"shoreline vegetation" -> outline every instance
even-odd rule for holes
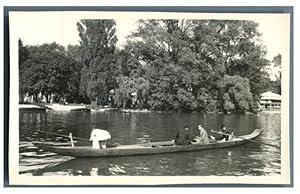
[[[213,114],[237,114],[234,112],[226,112],[226,113],[220,110],[219,111],[217,110],[208,112],[190,111],[175,110],[163,111],[152,110],[146,109],[127,109],[117,108],[105,106],[99,106],[95,108],[91,107],[91,105],[85,104],[69,104],[65,105],[53,104],[48,104],[46,105],[42,103],[40,104],[19,104],[19,109],[22,110],[44,110],[44,111],[48,110],[59,111],[79,111],[98,112],[102,112],[113,111],[127,113],[176,113],[174,112],[183,113],[192,113]],[[282,111],[264,111],[250,112],[246,111],[241,114],[256,114],[260,112],[271,113],[279,113]]]
[[[112,107],[128,112],[141,110],[158,111],[197,112],[207,113],[211,112],[238,113],[257,112],[259,108],[260,94],[267,91],[272,91],[281,95],[281,71],[277,72],[278,76],[276,80],[271,80],[269,72],[272,64],[280,69],[281,63],[281,55],[274,56],[272,62],[266,59],[267,50],[260,39],[261,35],[258,29],[258,24],[252,21],[218,20],[140,20],[135,31],[128,37],[125,45],[121,48],[117,47],[116,24],[114,20],[80,20],[77,24],[78,33],[80,38],[79,45],[71,45],[65,47],[56,43],[37,45],[24,45],[20,36],[19,43],[19,86],[20,104],[27,102],[31,103],[66,104],[89,104],[88,108],[106,111],[98,107]]]
[[[191,111],[173,110],[163,111],[144,109],[136,109],[128,108],[124,109],[120,108],[106,106],[102,106],[92,107],[88,104],[67,104],[63,105],[56,103],[48,104],[50,103],[28,103],[24,104],[19,104],[19,109],[22,110],[34,110],[55,111],[81,111],[96,112],[100,112],[113,111],[125,113],[151,113],[155,112],[156,113],[176,113],[174,112],[183,113],[193,113],[214,114],[234,114],[230,112],[225,113],[221,110],[217,111],[203,112],[195,111]],[[242,114],[253,114],[253,112],[245,112]]]

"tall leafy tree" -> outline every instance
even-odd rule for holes
[[[280,91],[280,79],[271,83],[265,68],[271,64],[265,57],[266,51],[260,40],[260,34],[257,29],[258,24],[252,21],[227,20],[140,20],[136,31],[130,35],[126,45],[122,48],[116,48],[117,39],[116,34],[116,24],[114,20],[80,20],[77,24],[80,40],[80,45],[69,45],[67,49],[55,43],[38,46],[24,47],[21,40],[19,42],[20,90],[35,95],[41,93],[46,96],[55,95],[66,98],[74,102],[81,102],[87,99],[92,102],[103,105],[108,103],[125,108],[134,97],[133,106],[141,108],[145,107],[157,110],[211,111],[219,109],[229,112],[242,112],[254,110],[261,93],[272,87]],[[274,57],[273,63],[279,67],[281,63],[281,55]]]
[[[24,65],[25,61],[28,59],[29,53],[28,49],[24,46],[22,41],[20,38],[18,41],[18,54],[19,72],[19,102],[22,103],[23,103],[24,98],[25,94],[24,87],[25,87],[24,82],[24,73],[26,70],[25,66]]]
[[[116,32],[115,26],[116,24],[114,20],[104,20],[82,20],[77,23],[80,39],[81,58],[83,66],[81,74],[81,92],[89,97],[91,101],[96,101],[99,103],[104,104],[108,101],[109,91],[116,87],[116,66],[115,68],[116,61],[115,54],[115,50],[117,39],[115,32]]]
[[[227,112],[242,112],[250,111],[253,107],[253,98],[252,94],[250,90],[249,80],[247,78],[243,78],[237,75],[233,76],[225,75],[222,81],[222,86],[219,87],[224,89],[221,90],[223,97],[223,109]]]
[[[144,78],[143,77],[139,77],[135,79],[135,86],[137,97],[137,105],[139,108],[143,108],[147,107],[147,103],[148,99],[149,91],[150,82]]]
[[[126,44],[124,48],[120,49],[116,49],[117,67],[118,75],[122,76],[133,77],[138,77],[142,72],[142,64],[139,59],[139,58],[134,51],[135,49],[132,44]]]
[[[275,81],[272,81],[273,92],[280,94],[281,94],[281,79],[282,73],[281,75],[282,58],[281,54],[279,54],[274,57],[273,58],[272,62],[273,62],[275,68],[278,68],[278,70],[275,75],[276,78]]]
[[[194,30],[195,40],[195,50],[201,54],[203,59],[208,63],[212,64],[215,70],[215,72],[219,74],[219,80],[227,74],[230,75],[239,75],[249,79],[250,87],[255,100],[259,100],[259,96],[267,86],[264,81],[268,76],[265,68],[269,65],[269,61],[265,59],[266,51],[260,40],[261,34],[257,31],[258,24],[252,21],[230,20],[199,20],[193,22],[196,26]]]
[[[81,47],[78,45],[68,45],[66,49],[67,56],[74,59],[76,61],[81,64],[82,60],[81,59]]]
[[[126,104],[130,103],[130,107],[145,108],[148,97],[149,87],[149,81],[146,80],[142,77],[135,78],[133,77],[121,76],[117,78],[118,86],[118,87],[114,92],[114,102],[118,108],[119,107],[126,108]],[[136,102],[132,102],[133,97],[135,97]]]
[[[134,80],[134,79],[124,76],[122,76],[118,78],[118,87],[115,92],[115,98],[114,100],[117,106],[121,106],[122,108],[126,108],[126,106],[128,102],[131,98],[131,94],[136,91],[136,86]]]
[[[193,94],[191,89],[193,87],[191,82],[196,80],[191,80],[187,75],[187,71],[191,70],[201,62],[192,51],[190,45],[191,21],[179,20],[141,20],[137,31],[131,35],[134,41],[130,42],[134,54],[143,63],[145,78],[150,82],[149,99],[149,106],[155,109],[165,110],[183,108],[182,103],[191,104]],[[194,103],[191,107],[189,105],[187,109],[195,109]],[[195,71],[195,75],[201,71]],[[189,97],[187,101],[186,95]]]
[[[29,54],[28,58],[24,63],[23,81],[24,85],[24,91],[30,95],[34,96],[36,100],[38,95],[40,94],[46,97],[48,103],[53,95],[59,98],[63,97],[67,98],[68,96],[75,95],[78,90],[79,80],[75,78],[78,71],[79,71],[77,62],[73,59],[67,56],[64,47],[55,43],[49,44],[44,44],[40,46],[34,46],[28,47]]]
[[[238,75],[248,80],[250,86],[250,90],[255,100],[259,100],[259,95],[265,90],[267,74],[264,68],[270,64],[265,58],[265,50],[260,41],[260,34],[257,29],[258,24],[252,21],[224,20],[140,20],[138,30],[132,34],[132,41],[129,43],[133,49],[132,51],[144,65],[145,78],[150,81],[149,102],[150,107],[157,109],[181,109],[210,111],[219,108],[224,108],[224,94],[221,87],[225,76],[233,76]],[[241,111],[239,106],[236,103],[234,110]],[[240,95],[248,95],[246,92]],[[248,110],[248,107],[241,110]]]

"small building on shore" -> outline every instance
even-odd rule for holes
[[[281,109],[281,95],[268,91],[268,92],[263,93],[261,94],[260,105],[262,111],[280,111]]]

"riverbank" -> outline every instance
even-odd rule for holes
[[[231,115],[232,114],[237,114],[233,112],[229,112],[225,113],[220,110],[213,111],[209,112],[188,111],[188,112],[177,110],[163,111],[144,109],[125,109],[106,106],[102,106],[92,107],[91,105],[83,104],[68,104],[64,105],[53,103],[55,104],[19,104],[19,110],[35,110],[44,111],[48,110],[57,111],[77,111],[96,112],[117,111],[124,113],[148,113],[152,112],[163,113],[172,113],[176,112],[187,113],[193,113],[214,114],[227,114]],[[244,114],[255,114],[259,112],[244,112],[246,113],[241,113]],[[280,113],[280,111],[267,111],[269,113]]]
[[[93,108],[89,105],[79,104],[70,104],[64,105],[53,103],[55,104],[19,104],[19,109],[22,110],[42,110],[47,111],[45,110],[60,111],[86,111],[97,112],[114,111],[118,111],[126,113],[137,112],[150,112],[150,110],[146,109],[124,109],[109,107],[99,107]]]
[[[47,111],[45,110],[56,111],[90,111],[92,110],[83,105],[69,105],[51,104],[19,104],[19,110],[40,110]]]
[[[52,104],[45,104],[47,105],[43,105],[50,109],[56,111],[90,111],[92,110],[83,105],[68,105]]]
[[[46,111],[46,108],[38,105],[32,104],[19,104],[19,110],[35,110]]]

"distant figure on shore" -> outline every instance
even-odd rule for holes
[[[209,144],[209,137],[206,131],[201,125],[200,123],[198,126],[199,133],[200,131],[199,136],[197,136],[193,139],[197,142],[195,143],[204,144]]]
[[[193,139],[191,133],[190,133],[188,125],[185,125],[183,129],[179,129],[179,130],[176,135],[175,140],[175,144],[178,145],[186,145],[191,144],[191,143]]]
[[[61,105],[65,105],[66,103],[66,99],[64,98],[60,98],[59,101],[60,106]]]
[[[109,132],[105,130],[99,129],[93,129],[91,133],[90,140],[91,142],[92,140],[92,148],[95,149],[100,149],[100,148],[104,149],[106,148],[107,140],[111,139],[111,136]]]

